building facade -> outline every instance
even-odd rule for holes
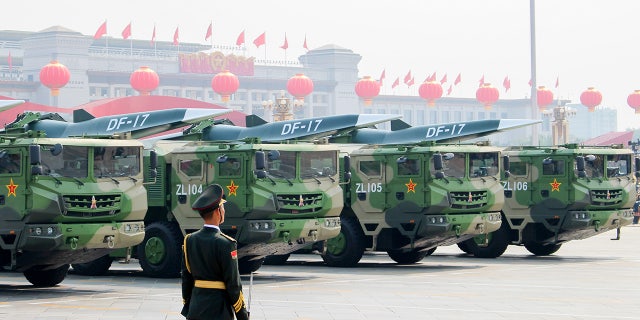
[[[356,94],[354,88],[358,80],[358,64],[363,57],[349,49],[330,44],[310,50],[295,61],[261,61],[235,54],[232,47],[182,43],[177,46],[169,42],[157,42],[152,45],[146,40],[128,40],[105,37],[95,40],[90,36],[59,26],[54,26],[38,32],[0,31],[0,95],[42,104],[71,108],[96,100],[137,95],[129,81],[132,72],[142,66],[150,67],[159,74],[160,84],[152,95],[183,97],[217,104],[249,114],[255,114],[272,121],[272,110],[264,107],[268,101],[274,101],[283,94],[290,97],[286,90],[287,80],[300,72],[313,79],[314,91],[304,99],[304,106],[294,108],[294,118],[359,113],[382,113],[402,115],[405,122],[415,125],[489,119],[536,118],[544,122],[535,129],[525,128],[491,136],[494,145],[529,145],[535,131],[543,145],[550,135],[549,119],[542,118],[529,99],[498,100],[488,111],[474,99],[442,97],[435,106],[430,108],[423,99],[417,96],[383,95],[376,97],[371,105],[365,105]],[[68,68],[71,74],[71,79],[54,100],[48,89],[39,82],[39,71],[52,60],[57,60]],[[596,132],[582,129],[596,126],[603,130],[616,131],[615,110],[608,110],[606,118],[592,113],[586,115],[589,121],[576,117],[578,128],[572,128],[570,138],[579,141],[594,137]],[[224,67],[236,68],[241,86],[227,103],[211,89],[211,78]]]

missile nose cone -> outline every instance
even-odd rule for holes
[[[182,121],[189,123],[193,123],[197,122],[222,115],[232,112],[234,110],[226,109],[210,109],[190,108],[186,108]]]
[[[498,130],[503,130],[512,128],[516,128],[530,125],[538,123],[539,123],[543,122],[539,120],[523,119],[501,119],[499,123]]]
[[[357,121],[356,126],[357,127],[367,126],[384,122],[390,121],[395,119],[399,119],[401,117],[400,115],[386,114],[360,114]]]
[[[0,111],[3,111],[9,109],[14,106],[19,105],[26,102],[23,100],[0,100]]]

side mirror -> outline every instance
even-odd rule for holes
[[[576,169],[577,169],[579,173],[582,172],[584,172],[585,168],[585,158],[582,156],[577,156],[576,159]],[[580,177],[580,173],[579,175]]]
[[[434,165],[434,169],[437,171],[441,171],[443,168],[443,158],[442,154],[434,154],[433,157]],[[437,178],[437,175],[436,176]]]
[[[149,158],[150,164],[150,178],[155,179],[157,176],[157,153],[155,150],[151,150],[150,153],[150,160]]]
[[[503,158],[503,165],[505,173],[510,171],[510,159],[508,155],[504,155]]]
[[[638,174],[640,174],[640,158],[636,158],[634,159],[635,161],[635,172]]]
[[[266,156],[264,152],[262,151],[256,151],[255,158],[256,174],[257,178],[262,179],[267,177],[267,172],[265,171],[266,161]]]
[[[265,169],[265,165],[266,161],[265,154],[263,151],[257,151],[255,155],[256,156],[255,160],[256,168],[258,171],[263,170]]]
[[[350,157],[349,155],[345,155],[344,158],[344,173],[345,179],[347,183],[350,182],[351,178],[350,166]]]
[[[41,160],[41,155],[40,146],[38,145],[30,145],[29,148],[30,165],[36,165],[40,164]]]

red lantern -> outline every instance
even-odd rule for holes
[[[552,91],[548,89],[544,86],[539,86],[537,90],[537,104],[540,111],[543,111],[547,105],[551,104],[553,101],[553,95]]]
[[[598,90],[593,87],[589,87],[588,89],[581,93],[580,100],[582,104],[588,108],[588,112],[592,112],[595,111],[595,107],[599,105],[601,103],[602,99],[602,95]]]
[[[627,102],[630,107],[634,109],[636,114],[640,114],[640,90],[635,90],[633,93],[629,94],[628,99],[627,97]]]
[[[312,80],[303,74],[299,73],[289,79],[287,83],[287,91],[298,100],[303,102],[305,96],[309,95],[313,91],[314,87]]]
[[[355,91],[358,96],[364,100],[364,104],[368,106],[372,104],[372,99],[378,95],[380,90],[380,86],[379,82],[373,79],[369,76],[365,76],[357,82],[355,87]]]
[[[51,89],[51,96],[59,96],[59,89],[63,87],[67,84],[70,79],[70,73],[67,67],[61,64],[58,61],[54,60],[42,68],[39,75],[41,83]]]
[[[499,90],[491,85],[490,83],[483,83],[481,87],[477,89],[476,94],[476,99],[483,104],[486,110],[490,110],[493,103],[495,103],[499,98]]]
[[[132,73],[130,77],[130,83],[132,87],[142,95],[150,95],[150,92],[154,90],[158,87],[159,83],[159,77],[156,72],[147,66],[142,66]]]
[[[239,87],[239,80],[237,76],[227,70],[224,70],[214,76],[211,82],[211,86],[213,90],[217,93],[221,95],[223,102],[228,102],[231,95],[235,93]]]
[[[428,106],[433,107],[435,104],[435,100],[441,98],[443,93],[443,89],[441,83],[437,81],[429,81],[421,84],[419,88],[419,96],[428,101]]]

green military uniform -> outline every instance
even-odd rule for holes
[[[237,245],[234,239],[224,234],[217,228],[207,226],[185,237],[183,247],[182,280],[182,295],[184,305],[181,314],[190,319],[200,319],[233,320],[235,315],[238,320],[248,320],[248,315],[244,301],[237,260]],[[207,203],[202,207],[197,200],[194,204],[194,209],[199,209],[205,207],[210,208],[211,204]],[[217,199],[216,208],[222,199],[222,195],[211,197],[212,201]],[[201,196],[208,197],[206,190]]]

